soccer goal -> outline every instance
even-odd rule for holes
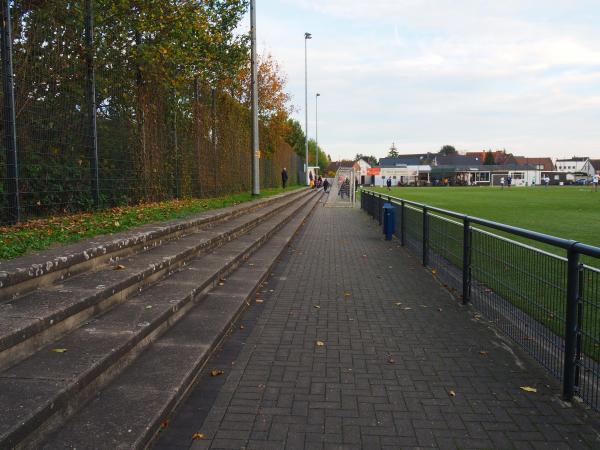
[[[330,190],[325,206],[332,207],[353,207],[355,202],[356,173],[353,168],[339,168],[337,171]]]

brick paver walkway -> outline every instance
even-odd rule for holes
[[[156,447],[229,448],[265,449],[378,448],[600,448],[598,425],[600,415],[560,402],[560,388],[536,363],[482,321],[470,308],[463,307],[410,255],[394,243],[385,242],[374,222],[359,210],[319,208],[275,270],[263,294],[264,302],[252,305],[245,320],[251,329],[241,330],[245,344],[234,334],[224,353],[208,364],[207,370],[220,363],[226,372],[217,383],[207,375]],[[191,441],[192,430],[204,434],[204,439]],[[537,393],[524,392],[520,386],[535,386]],[[241,351],[231,359],[236,341]],[[213,406],[204,411],[209,400]]]

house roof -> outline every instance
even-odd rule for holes
[[[544,165],[542,170],[551,171],[555,168],[551,158],[547,157],[535,157],[531,158],[529,157],[515,156],[516,163],[520,165],[531,165],[535,166],[540,165]]]
[[[335,172],[341,167],[346,168],[350,168],[354,167],[355,162],[351,160],[343,160],[341,161],[333,161],[327,166],[326,171],[328,172],[330,171]]]
[[[477,166],[483,163],[478,157],[462,155],[438,155],[435,160],[437,166],[451,165],[452,166]]]
[[[600,170],[600,159],[591,159],[590,161],[592,165],[596,171]]]
[[[571,162],[583,162],[588,160],[590,158],[588,157],[573,157],[571,158],[561,159],[557,159],[557,161],[566,162],[570,161]]]
[[[379,167],[395,167],[399,165],[422,165],[422,159],[417,156],[411,155],[402,155],[394,159],[390,157],[384,158],[379,159]]]

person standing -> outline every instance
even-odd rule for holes
[[[391,182],[392,184],[391,176],[386,180],[386,184],[388,191],[391,191]]]
[[[500,182],[502,190],[504,187],[505,182],[505,178],[503,177],[501,177]]]
[[[512,177],[513,176],[509,175],[507,177],[507,188],[510,188],[511,186],[512,181]]]
[[[327,178],[325,178],[323,182],[323,184],[324,192],[327,193],[328,191],[329,186],[329,182]]]
[[[282,185],[283,189],[285,189],[287,185],[288,178],[288,174],[286,168],[284,167],[281,173]]]
[[[597,192],[598,188],[599,178],[598,174],[594,174],[592,178],[593,190],[595,192]]]
[[[544,177],[545,188],[548,188],[550,181],[550,179],[548,175],[546,175],[545,179]]]

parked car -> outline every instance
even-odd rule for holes
[[[579,185],[585,185],[589,183],[589,180],[585,178],[580,178],[575,181],[574,184]]]

